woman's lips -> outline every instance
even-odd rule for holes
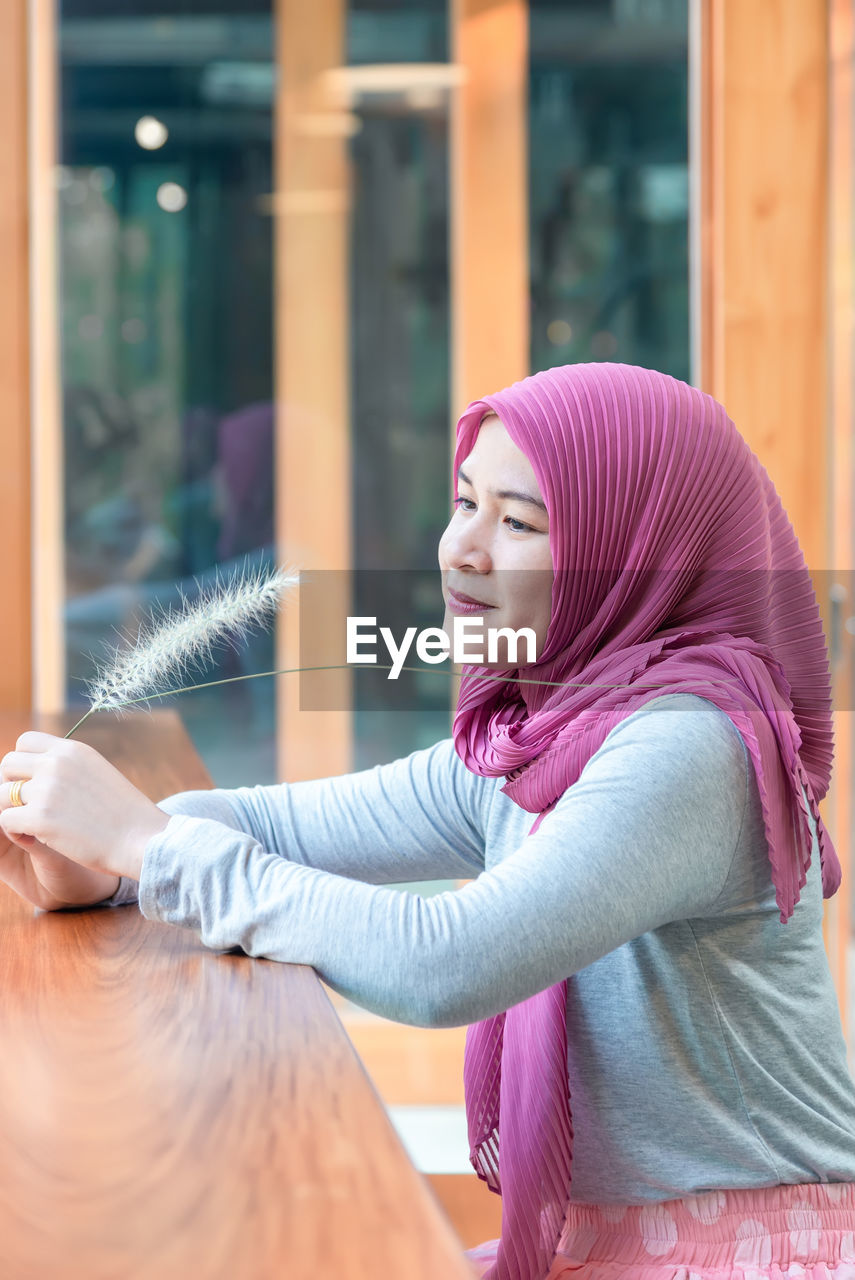
[[[448,588],[448,594],[447,607],[453,612],[459,614],[466,614],[484,612],[482,611],[496,607],[459,594]]]

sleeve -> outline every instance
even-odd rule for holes
[[[166,813],[206,819],[251,837],[269,853],[340,876],[376,884],[391,884],[440,879],[470,879],[484,869],[483,831],[486,809],[494,789],[488,780],[471,773],[457,755],[451,737],[390,763],[340,776],[264,786],[192,791],[175,794],[158,804]],[[100,905],[118,905],[138,900],[137,881],[123,877],[115,894]]]
[[[496,865],[460,889],[428,897],[364,884],[327,871],[283,860],[250,835],[236,835],[211,820],[178,815],[146,847],[141,870],[140,907],[145,917],[192,929],[207,947],[313,966],[326,983],[364,1008],[400,1022],[437,1027],[464,1025],[493,1015],[552,985],[641,934],[675,920],[715,912],[737,847],[747,795],[747,757],[739,733],[725,714],[701,700],[698,713],[646,707],[618,724],[538,830]]]

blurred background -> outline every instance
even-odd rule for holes
[[[275,299],[276,212],[297,235],[304,220],[337,224],[311,233],[347,241],[333,317],[313,320],[342,332],[347,347],[341,391],[351,464],[342,490],[303,466],[299,477],[284,474],[283,505],[296,485],[313,487],[310,519],[322,525],[331,506],[348,510],[350,563],[364,569],[435,567],[437,541],[449,515],[449,425],[453,412],[451,381],[451,98],[461,78],[450,58],[450,17],[443,2],[339,5],[339,88],[277,113],[276,86],[288,75],[276,47],[290,38],[268,0],[196,4],[195,0],[60,0],[57,33],[59,163],[56,170],[65,516],[64,686],[67,703],[85,706],[83,685],[103,639],[133,624],[154,599],[164,602],[225,566],[276,560],[274,466],[277,323],[298,325],[311,298]],[[577,360],[621,359],[689,378],[687,5],[666,3],[641,22],[643,7],[535,2],[530,6],[525,118],[526,190],[511,197],[528,205],[529,370]],[[223,786],[277,777],[276,705],[267,679],[185,696],[180,709],[213,776]],[[448,728],[449,681],[434,679],[415,715],[365,706],[357,678],[348,750],[357,769],[435,742]],[[297,137],[295,146],[339,153],[339,208],[329,208],[330,187],[275,191],[277,122]],[[275,668],[272,632],[224,661],[220,675]],[[302,17],[299,41],[310,43],[330,17]],[[424,608],[438,623],[444,610],[437,594]]]
[[[0,193],[6,297],[0,327],[5,387],[3,525],[13,564],[1,696],[5,706],[86,707],[85,684],[112,646],[123,647],[151,611],[191,599],[234,569],[288,564],[300,570],[431,570],[450,510],[453,425],[469,400],[551,365],[604,359],[647,365],[696,383],[721,399],[776,483],[807,555],[830,638],[835,684],[837,777],[823,810],[846,869],[851,845],[852,569],[852,1],[690,0],[280,0],[31,0],[0,15],[7,176]],[[340,711],[301,710],[296,676],[264,677],[184,694],[175,704],[216,785],[229,787],[345,772],[402,756],[450,733],[451,680],[425,681],[415,710],[379,705],[354,676]],[[462,1033],[385,1025],[338,1000],[353,1036],[420,1167],[434,1175],[471,1174],[462,1139]],[[297,609],[285,605],[276,626],[222,652],[200,681],[298,666],[301,658]],[[854,889],[845,869],[843,891],[827,905],[826,942],[845,1017]],[[459,1183],[434,1182],[472,1244],[490,1229],[465,1217]],[[412,605],[425,626],[443,617],[438,575]],[[438,881],[401,890],[435,893],[450,886]]]

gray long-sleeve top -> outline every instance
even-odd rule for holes
[[[503,779],[486,779],[467,771],[448,739],[388,764],[343,776],[276,785],[180,793],[161,802],[171,821],[145,848],[140,882],[123,880],[109,905],[137,899],[143,916],[192,929],[207,947],[311,965],[332,988],[371,1011],[405,1023],[431,1027],[463,1025],[491,1016],[568,977],[568,1066],[574,1131],[572,1197],[578,1201],[636,1204],[711,1191],[813,1181],[855,1181],[855,1093],[822,934],[821,879],[815,828],[812,863],[793,917],[782,925],[775,901],[757,782],[743,739],[725,712],[701,697],[674,693],[653,700],[616,726],[533,836],[528,833],[534,818],[500,791]],[[452,877],[471,881],[462,888],[427,896],[384,886]]]

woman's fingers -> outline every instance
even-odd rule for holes
[[[69,831],[73,841],[74,802],[93,768],[98,772],[98,786],[106,764],[89,746],[33,730],[19,736],[15,749],[0,759],[0,879],[34,905],[49,910],[68,905],[87,905],[101,900],[115,890],[116,875],[98,872],[65,856],[54,847]],[[99,810],[95,826],[105,825],[111,834],[121,828],[126,806],[121,804],[118,815],[107,819]]]
[[[2,822],[0,826],[4,835],[9,839],[17,843],[21,841],[34,836],[38,838],[39,833],[34,830],[34,815],[26,803],[15,807],[6,801],[0,808],[2,815]]]
[[[39,731],[31,730],[20,735],[16,743],[16,750],[31,753],[41,753],[57,748],[61,749],[63,744],[72,749],[82,744],[78,742],[71,742],[64,738]]]
[[[32,777],[36,769],[49,756],[53,758],[80,757],[88,752],[86,744],[71,741],[38,731],[27,731],[18,738],[15,749],[7,753],[0,760],[0,780],[11,781],[16,779]]]
[[[0,780],[7,783],[16,780],[31,778],[35,770],[45,758],[44,754],[35,755],[31,753],[19,751],[14,751],[6,754],[0,761]]]
[[[18,778],[12,781],[0,784],[0,811],[12,807],[21,807],[27,803],[27,786],[31,779],[24,779]]]
[[[20,752],[7,753],[0,764],[0,813],[12,808],[25,806],[31,795],[33,772],[44,757],[38,757]]]
[[[20,896],[37,906],[42,905],[38,900],[38,886],[30,863],[29,854],[22,851],[15,840],[0,838],[0,880]]]
[[[37,755],[30,753],[15,751],[6,754],[0,761],[0,778],[4,781],[10,781],[20,778],[31,777],[38,766],[47,758],[43,754]]]
[[[69,742],[51,735],[31,731],[18,738],[18,748],[8,753],[0,759],[0,784],[31,780],[44,771],[44,776],[54,775],[58,769],[78,768],[94,753],[86,744]],[[22,743],[30,743],[32,746],[22,747]]]

